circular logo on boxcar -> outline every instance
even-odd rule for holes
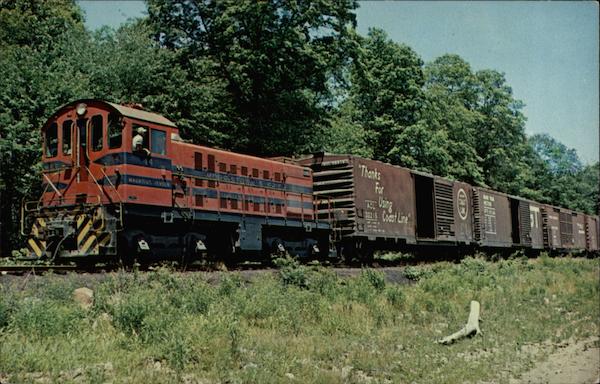
[[[464,189],[460,188],[457,193],[457,205],[458,213],[460,217],[463,221],[467,219],[468,211],[468,201],[466,193]]]

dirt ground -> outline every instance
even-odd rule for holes
[[[556,346],[545,346],[542,348],[552,348],[553,350],[545,361],[537,363],[535,367],[523,374],[518,378],[512,378],[509,384],[600,384],[600,350],[599,346],[600,339],[597,337],[577,342],[566,342]]]

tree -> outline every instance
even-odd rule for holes
[[[352,66],[350,79],[351,83],[348,96],[355,107],[354,121],[360,124],[368,134],[368,144],[372,147],[374,159],[408,166],[419,161],[414,159],[416,152],[409,154],[403,146],[403,142],[414,139],[406,136],[412,132],[406,132],[407,128],[417,123],[423,102],[423,84],[422,61],[410,47],[398,44],[390,40],[384,31],[377,29],[370,29],[366,38],[359,38],[360,49]]]
[[[67,98],[82,90],[83,83],[74,80],[70,82],[65,81],[71,74],[71,68],[61,67],[62,50],[84,32],[80,10],[73,1],[65,1],[53,0],[45,2],[21,0],[2,1],[0,5],[0,100],[0,220],[3,224],[0,236],[4,249],[10,249],[18,244],[19,207],[23,198],[30,198],[39,196],[41,144],[39,128],[50,112],[60,105],[57,100]],[[55,68],[60,68],[61,72],[55,72]]]
[[[525,188],[532,176],[524,160],[527,153],[526,135],[524,131],[525,117],[521,111],[524,103],[513,98],[512,90],[507,83],[503,74],[493,70],[483,70],[476,73],[478,92],[478,99],[476,109],[482,116],[475,133],[475,145],[484,173],[484,182],[492,188],[504,192],[519,195]]]
[[[369,145],[373,139],[371,136],[372,132],[366,131],[361,124],[355,121],[356,114],[355,107],[349,99],[344,101],[330,119],[328,126],[323,132],[323,138],[319,141],[323,143],[322,149],[326,152],[357,155],[367,158],[373,158],[373,148]]]
[[[354,0],[338,1],[331,0],[309,1],[257,1],[250,0],[232,1],[149,0],[149,22],[155,33],[155,38],[163,47],[181,52],[181,65],[186,69],[196,60],[208,60],[214,64],[217,76],[224,81],[231,110],[232,141],[228,143],[229,148],[262,155],[303,153],[316,147],[315,138],[322,137],[321,132],[329,114],[328,103],[331,97],[328,81],[337,77],[349,54],[345,42],[355,23],[353,11],[357,5]]]
[[[476,79],[468,63],[457,55],[443,55],[425,66],[425,91],[426,101],[422,113],[422,124],[439,135],[444,135],[447,139],[439,142],[446,152],[447,162],[434,163],[431,165],[435,173],[478,185],[485,185],[481,160],[477,153],[475,146],[475,132],[483,117],[475,108],[477,97]]]
[[[533,189],[538,190],[541,195],[540,201],[592,214],[598,213],[598,173],[599,167],[598,163],[584,166],[574,149],[570,149],[547,134],[536,134],[529,139],[530,144],[538,160],[533,168],[536,183],[533,185]]]
[[[116,102],[133,102],[141,104],[145,109],[160,113],[176,122],[183,135],[200,144],[225,147],[232,140],[233,120],[229,117],[232,111],[227,99],[226,83],[214,74],[214,63],[204,59],[192,60],[185,69],[179,65],[180,56],[177,52],[160,48],[155,40],[151,38],[151,29],[143,22],[135,22],[116,31],[106,28],[95,33],[87,42],[90,52],[90,59],[81,70],[85,71],[94,96]],[[70,55],[72,59],[77,59],[75,55]],[[82,67],[76,63],[72,63],[76,67]]]

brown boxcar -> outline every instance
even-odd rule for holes
[[[542,219],[544,235],[544,248],[549,249],[558,249],[562,248],[561,237],[560,209],[552,206],[543,204],[541,207],[542,215]]]
[[[414,179],[416,211],[416,232],[418,240],[424,242],[458,242],[468,244],[473,241],[472,213],[472,187],[465,183],[452,181],[436,176],[415,171],[411,171]]]
[[[598,237],[598,216],[586,215],[585,232],[586,230],[586,249],[591,252],[597,251],[599,250]]]
[[[475,239],[481,246],[496,247],[511,247],[513,243],[512,234],[511,204],[508,196],[504,194],[486,189],[477,187],[473,187],[473,205],[474,231]]]
[[[542,217],[541,210],[542,205],[538,203],[534,202],[529,202],[530,220],[530,224],[531,228],[530,232],[531,242],[531,247],[534,249],[544,249],[544,234]]]
[[[574,230],[572,213],[570,210],[563,208],[558,208],[558,212],[560,225],[560,238],[561,248],[566,249],[575,249]]]
[[[412,177],[409,170],[381,162],[350,155],[326,155],[316,155],[300,160],[301,164],[309,166],[313,169],[314,182],[313,186],[319,220],[326,219],[331,221],[337,238],[363,238],[367,240],[401,240],[411,243],[415,243],[415,195]]]
[[[576,212],[571,212],[573,229],[572,228],[573,240],[573,248],[579,250],[586,250],[586,242],[585,219],[585,214]]]
[[[530,201],[516,196],[509,196],[511,216],[511,231],[513,244],[520,247],[532,247],[531,226],[531,208]]]

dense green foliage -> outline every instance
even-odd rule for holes
[[[258,155],[296,155],[318,150],[352,153],[591,213],[598,210],[598,165],[583,166],[574,151],[546,136],[525,137],[522,103],[515,99],[502,73],[492,70],[473,71],[468,62],[456,55],[445,55],[426,65],[412,48],[389,40],[384,31],[373,29],[364,37],[355,32],[355,1],[320,0],[226,1],[148,0],[148,16],[115,30],[104,29],[94,32],[84,29],[82,12],[72,0],[31,1],[27,0],[0,0],[0,201],[3,243],[5,250],[18,246],[18,208],[23,198],[34,199],[39,196],[40,127],[56,108],[77,98],[94,97],[116,102],[136,102],[175,121],[184,135],[195,142]]]
[[[362,270],[357,277],[339,278],[330,269],[302,266],[285,259],[278,274],[260,274],[247,283],[241,275],[228,273],[212,276],[174,273],[164,268],[150,273],[114,273],[99,277],[80,275],[33,277],[27,280],[0,278],[0,380],[9,382],[172,383],[221,382],[242,383],[352,383],[369,382],[420,383],[509,382],[510,376],[518,374],[543,356],[532,354],[528,346],[589,337],[598,334],[598,299],[598,260],[543,257],[533,260],[519,258],[491,263],[479,258],[468,258],[457,264],[443,263],[412,267],[407,273],[415,281],[404,285],[392,284],[380,271]],[[483,335],[448,347],[433,342],[459,329],[465,323],[471,298],[482,303]],[[94,302],[90,309],[82,309],[72,300],[73,289],[87,285],[94,290]]]

